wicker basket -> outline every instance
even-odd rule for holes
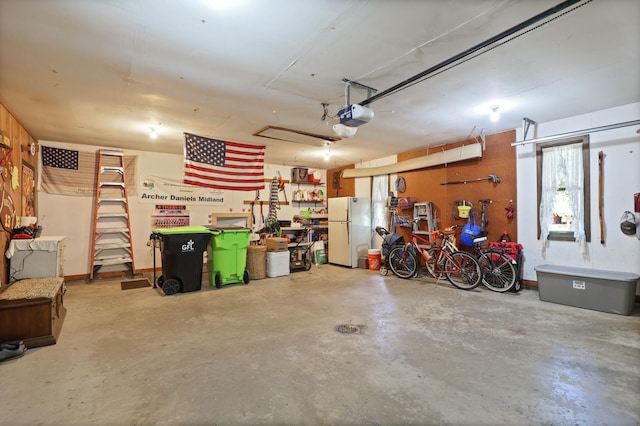
[[[257,279],[262,279],[266,277],[266,255],[267,249],[266,245],[249,245],[247,248],[247,257],[246,268],[249,273],[252,280]]]

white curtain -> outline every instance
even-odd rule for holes
[[[380,176],[374,176],[372,184],[372,229],[374,229],[378,226],[382,226],[388,229],[388,226],[386,222],[386,217],[387,211],[386,206],[389,189],[389,175],[382,175]],[[377,234],[374,234],[374,239],[372,247],[376,248],[380,248],[382,242],[381,238],[377,238]]]
[[[583,255],[586,255],[586,240],[584,226],[584,175],[582,147],[582,143],[571,144],[547,148],[543,148],[542,156],[542,189],[540,209],[541,239],[543,256],[548,245],[549,225],[553,223],[553,213],[554,204],[560,183],[564,181],[566,193],[568,197],[573,215],[570,227]]]

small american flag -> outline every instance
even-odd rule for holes
[[[185,132],[184,159],[184,169],[183,183],[186,184],[225,190],[251,191],[264,189],[264,156],[265,146],[261,146],[231,142],[207,138],[191,134]]]

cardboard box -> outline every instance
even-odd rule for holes
[[[268,252],[279,252],[288,250],[288,240],[285,238],[266,238],[266,246]]]

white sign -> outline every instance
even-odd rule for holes
[[[143,176],[138,196],[141,202],[157,204],[167,204],[174,203],[194,205],[211,205],[220,206],[224,205],[227,191],[219,190],[188,185],[184,185],[181,181],[173,180],[155,176]]]

